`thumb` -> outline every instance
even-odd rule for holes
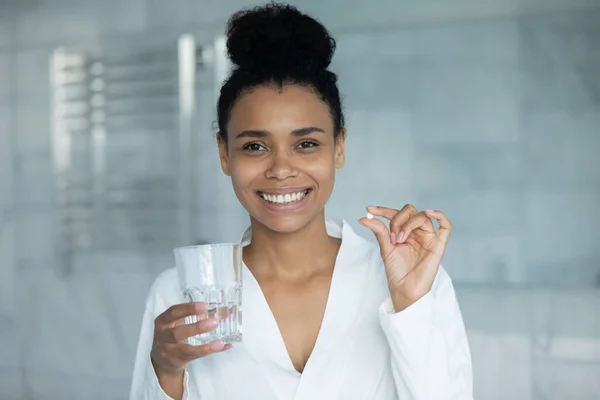
[[[382,254],[387,254],[391,251],[393,246],[390,239],[390,234],[388,229],[386,225],[381,221],[377,219],[371,219],[363,217],[357,221],[362,225],[371,230],[375,235],[380,247]]]

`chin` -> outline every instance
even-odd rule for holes
[[[304,228],[307,225],[315,218],[315,216],[311,217],[295,216],[261,216],[258,218],[254,218],[258,222],[270,230],[275,232],[284,234],[297,232]]]

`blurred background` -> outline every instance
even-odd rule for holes
[[[453,278],[468,331],[474,366],[476,399],[600,399],[600,9],[600,0],[305,0],[292,3],[324,22],[337,38],[338,48],[332,68],[339,75],[348,121],[347,165],[340,173],[327,211],[330,217],[344,217],[370,240],[372,235],[355,224],[367,204],[442,208],[454,223],[454,234],[444,263]],[[228,68],[223,39],[224,25],[231,13],[252,3],[241,0],[0,0],[0,400],[74,399],[127,399],[145,295],[157,273],[172,266],[172,247],[185,244],[237,240],[249,221],[218,166],[213,124],[216,95]]]

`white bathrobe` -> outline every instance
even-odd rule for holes
[[[189,364],[184,379],[184,398],[191,400],[242,400],[246,399],[269,400],[356,400],[360,399],[389,400],[463,400],[472,399],[472,371],[470,353],[462,318],[450,278],[444,269],[440,268],[431,291],[407,309],[394,314],[387,286],[385,273],[378,247],[362,238],[344,221],[327,221],[328,234],[342,239],[335,267],[321,328],[312,353],[302,373],[297,372],[293,366],[275,320],[256,280],[245,266],[243,288],[243,342],[234,344],[232,349],[195,360]],[[131,400],[166,400],[170,398],[161,390],[150,360],[154,319],[171,305],[183,302],[175,268],[161,274],[150,289],[142,324],[130,396]],[[250,242],[252,233],[248,229],[241,240],[244,245]]]

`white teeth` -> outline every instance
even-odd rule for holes
[[[293,202],[298,201],[304,198],[308,192],[308,190],[304,190],[306,191],[282,195],[273,195],[262,193],[261,194],[264,200],[277,204],[285,204]]]

